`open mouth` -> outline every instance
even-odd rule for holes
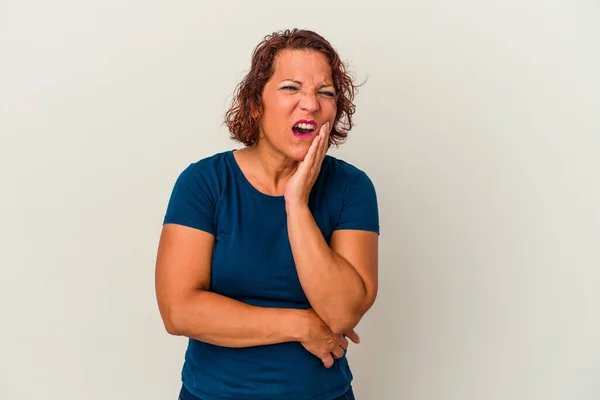
[[[315,121],[300,120],[291,128],[295,136],[304,137],[308,137],[312,135],[317,129],[318,123]]]

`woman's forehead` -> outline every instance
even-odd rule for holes
[[[279,80],[285,80],[287,79],[301,81],[308,80],[313,83],[317,81],[322,82],[331,81],[331,69],[325,55],[317,51],[301,49],[287,49],[280,52],[274,60],[274,76]]]

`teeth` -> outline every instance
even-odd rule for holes
[[[301,123],[294,126],[297,127],[304,129],[308,129],[313,130],[315,129],[315,126],[313,124]]]

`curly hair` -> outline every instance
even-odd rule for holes
[[[231,138],[248,146],[255,144],[258,138],[260,119],[263,113],[262,93],[265,86],[274,73],[274,61],[279,52],[285,49],[302,49],[318,51],[326,56],[332,72],[332,77],[335,90],[337,111],[329,139],[329,146],[343,143],[353,125],[352,118],[356,108],[353,102],[358,86],[354,84],[352,77],[346,71],[346,66],[340,59],[336,51],[327,40],[313,31],[307,30],[292,29],[273,33],[264,37],[262,42],[258,44],[253,53],[250,70],[236,88],[230,109],[226,112],[225,123],[229,129]]]

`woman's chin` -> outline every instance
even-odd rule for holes
[[[307,153],[308,153],[309,147],[303,148],[305,147],[294,147],[296,148],[292,148],[290,152],[288,153],[288,157],[298,162],[303,161]]]

